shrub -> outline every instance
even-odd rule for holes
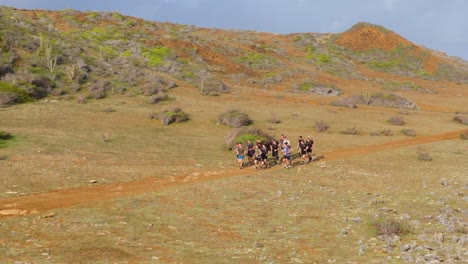
[[[352,109],[357,107],[357,103],[359,102],[359,98],[357,98],[354,96],[348,96],[350,97],[345,97],[341,98],[338,100],[331,103],[331,105],[336,106],[343,107],[347,107]]]
[[[10,133],[3,131],[0,130],[0,140],[7,140],[12,138],[12,135]]]
[[[165,110],[163,111],[159,114],[159,118],[163,125],[168,125],[174,123],[178,123],[185,122],[189,120],[189,115],[182,111],[182,109],[177,107],[178,108],[173,108],[169,110]]]
[[[168,99],[168,95],[163,93],[158,93],[160,94],[156,94],[156,95],[151,97],[148,101],[149,104],[157,104]]]
[[[376,229],[376,231],[378,235],[391,236],[396,235],[400,236],[404,234],[405,230],[402,224],[398,221],[394,219],[386,217],[380,217],[375,220],[373,224]]]
[[[354,127],[350,128],[349,128],[340,132],[343,134],[348,135],[356,135],[358,134],[358,130]]]
[[[247,126],[253,123],[253,122],[248,115],[248,114],[241,112],[238,110],[227,110],[229,111],[223,113],[218,116],[217,122],[221,124],[224,124],[229,126],[239,128],[237,127]]]
[[[226,147],[231,148],[237,142],[245,143],[249,140],[253,142],[254,142],[258,139],[259,139],[263,142],[272,141],[270,140],[274,138],[273,137],[259,128],[252,127],[250,128],[238,128],[232,131],[226,135]]]
[[[393,132],[391,130],[385,129],[386,130],[382,130],[377,132],[371,132],[371,135],[374,136],[393,136]]]
[[[281,121],[277,115],[278,114],[272,113],[272,114],[271,118],[266,121],[272,124],[277,124],[281,123]]]
[[[406,135],[409,136],[413,137],[416,136],[416,132],[412,129],[403,129],[401,132]]]
[[[106,96],[106,92],[111,89],[112,84],[108,81],[104,81],[100,80],[91,85],[91,86],[89,89],[90,93],[90,97],[96,99],[101,99],[105,97]]]
[[[315,124],[315,128],[316,132],[324,132],[328,130],[329,126],[328,124],[327,124],[323,121],[316,121]]]
[[[431,161],[432,159],[429,154],[427,150],[421,147],[417,149],[418,159],[418,160],[425,161]]]
[[[8,105],[18,103],[32,102],[35,99],[30,96],[22,89],[9,83],[4,82],[0,82],[0,105]]]
[[[388,124],[389,123],[393,125],[404,125],[405,123],[402,117],[397,115],[392,117],[388,120]]]
[[[141,89],[144,95],[146,96],[150,96],[156,94],[165,92],[165,88],[164,90],[163,85],[161,82],[157,82],[155,83],[149,83],[142,86]]]
[[[200,85],[200,93],[203,95],[213,96],[217,96],[221,94],[222,93],[227,93],[231,90],[230,89],[225,83],[217,79],[213,78],[208,78],[210,79],[203,80]]]
[[[457,115],[452,119],[456,122],[466,125],[468,125],[468,116],[462,115]]]
[[[463,139],[467,140],[468,138],[468,130],[466,130],[460,133],[460,138]]]

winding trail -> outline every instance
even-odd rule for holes
[[[231,169],[218,174],[212,173],[186,175],[177,177],[172,177],[163,180],[147,179],[140,181],[117,183],[60,190],[44,193],[34,194],[12,198],[0,199],[0,219],[2,218],[34,214],[44,212],[55,209],[78,205],[94,203],[120,197],[132,196],[148,192],[156,191],[172,187],[181,186],[210,181],[225,178],[247,175],[255,173],[254,171],[248,169],[244,170],[238,170]],[[340,159],[398,148],[435,142],[456,139],[465,130],[461,130],[429,136],[419,137],[377,145],[366,146],[350,149],[333,150],[320,157],[321,160],[329,160]]]

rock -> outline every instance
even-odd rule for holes
[[[400,246],[400,251],[402,252],[406,252],[412,249],[411,244],[404,244]]]
[[[89,183],[94,183],[92,184],[99,182],[96,180],[90,180]]]
[[[440,233],[436,234],[435,234],[433,238],[433,241],[438,244],[442,244],[444,241],[444,234]]]
[[[407,252],[403,252],[402,254],[401,252],[400,259],[401,259],[406,262],[411,263],[415,262],[414,261],[414,258]]]
[[[342,228],[340,232],[343,236],[344,235],[348,234],[348,231],[344,228],[343,229]]]
[[[403,213],[400,217],[401,220],[410,220],[411,218],[409,214],[404,213],[404,215]]]
[[[430,262],[434,261],[438,261],[438,256],[435,254],[427,254],[423,256],[424,260],[429,262],[430,260]],[[435,262],[438,263],[440,262]]]
[[[450,182],[446,178],[442,178],[440,181],[440,184],[444,186],[444,187],[448,187]]]
[[[360,255],[364,254],[367,248],[365,244],[361,244],[360,246],[359,244],[358,254]]]
[[[356,222],[362,222],[362,218],[358,217],[351,217],[353,218],[347,218],[351,221]]]

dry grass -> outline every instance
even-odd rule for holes
[[[274,137],[284,134],[292,141],[300,135],[307,135],[313,127],[309,117],[319,117],[331,125],[326,133],[313,134],[317,156],[342,149],[363,147],[408,139],[403,133],[390,137],[373,137],[364,133],[351,138],[338,132],[350,127],[359,127],[359,131],[372,131],[382,126],[382,116],[388,115],[388,110],[348,109],[338,110],[331,106],[297,102],[296,94],[265,95],[260,102],[238,91],[219,97],[206,98],[190,87],[180,87],[169,92],[176,99],[152,106],[146,103],[147,97],[114,96],[97,101],[91,99],[85,104],[78,104],[73,100],[60,100],[55,104],[43,102],[0,109],[3,130],[15,134],[15,140],[0,152],[7,159],[0,161],[0,197],[9,197],[89,185],[92,179],[100,183],[125,182],[147,179],[166,180],[177,177],[206,179],[219,173],[229,173],[231,177],[148,192],[141,195],[53,210],[54,216],[47,212],[24,217],[2,219],[0,227],[1,240],[8,244],[8,250],[0,252],[1,260],[8,261],[68,263],[78,259],[84,262],[96,262],[105,257],[110,262],[214,263],[233,262],[239,263],[282,262],[324,263],[353,261],[357,263],[385,262],[388,255],[377,253],[379,245],[362,255],[358,255],[356,241],[363,240],[370,246],[373,238],[364,223],[370,221],[382,206],[394,208],[398,213],[409,213],[413,219],[421,221],[426,229],[431,228],[423,217],[438,212],[439,204],[426,202],[435,195],[452,195],[455,189],[444,189],[438,182],[438,175],[450,175],[460,178],[467,168],[463,167],[466,150],[459,146],[460,141],[445,141],[433,144],[430,154],[438,157],[429,163],[417,161],[414,157],[415,149],[382,151],[333,160],[326,158],[306,166],[299,165],[288,171],[273,169],[258,173],[247,168],[239,175],[234,155],[224,148],[226,136],[233,128],[216,124],[217,116],[233,106],[249,114],[260,130],[272,125],[266,120],[271,114],[271,104],[281,123],[275,124]],[[459,129],[459,124],[445,120],[436,112],[420,112],[404,118],[417,126],[421,134],[435,134]],[[191,122],[167,126],[148,118],[148,113],[157,112],[178,106],[191,115]],[[362,217],[363,223],[344,221],[350,217]],[[348,234],[337,239],[342,228],[349,228]],[[453,200],[454,208],[462,207],[461,201]],[[416,239],[419,234],[409,234],[407,240]],[[115,112],[104,113],[105,108],[113,108]],[[104,133],[109,133],[110,141],[105,142]]]

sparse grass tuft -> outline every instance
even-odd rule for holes
[[[323,121],[316,121],[315,124],[315,128],[316,132],[324,132],[328,130],[329,129],[329,125]]]
[[[347,129],[346,129],[340,132],[343,134],[348,135],[357,135],[359,133],[356,127],[352,127]]]
[[[373,226],[377,229],[376,230],[377,235],[391,236],[395,235],[400,236],[404,234],[405,230],[403,226],[399,221],[392,218],[386,217],[379,217],[373,222]]]
[[[466,140],[468,139],[468,130],[466,130],[460,133],[460,138]]]
[[[411,129],[405,129],[401,130],[402,133],[406,135],[411,137],[415,137],[416,135],[416,134],[415,130]]]
[[[273,124],[277,124],[281,123],[281,121],[279,117],[276,115],[278,114],[272,113],[271,118],[267,120],[269,123]]]
[[[417,148],[418,160],[423,161],[431,161],[432,159],[432,157],[431,157],[426,149],[422,147]]]
[[[388,129],[386,129],[376,132],[371,132],[370,134],[373,136],[393,136],[393,132],[392,131]]]

